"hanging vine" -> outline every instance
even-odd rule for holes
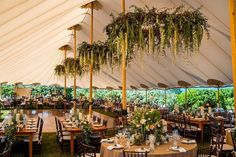
[[[98,41],[91,44],[86,42],[82,42],[77,49],[79,53],[78,57],[75,61],[73,58],[67,58],[62,65],[57,65],[55,69],[55,73],[60,76],[65,74],[65,70],[69,74],[73,74],[75,69],[77,74],[81,75],[89,72],[89,66],[93,64],[93,72],[99,72],[103,66],[107,66],[113,68],[120,65],[122,60],[121,53],[121,49],[125,47],[126,57],[126,64],[128,65],[134,57],[139,56],[143,60],[144,53],[152,54],[154,56],[166,56],[170,50],[172,58],[174,58],[181,53],[188,57],[200,52],[199,50],[204,33],[207,35],[207,40],[209,37],[209,26],[207,22],[207,18],[200,12],[200,9],[192,10],[187,10],[182,6],[172,9],[167,9],[147,8],[149,7],[141,8],[132,5],[133,10],[124,14],[120,14],[115,18],[112,14],[113,21],[104,28],[108,38],[105,42]]]

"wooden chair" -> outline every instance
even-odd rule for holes
[[[98,117],[97,120],[97,121],[100,125],[101,121],[101,118]]]
[[[236,130],[232,130],[231,133],[232,142],[233,142],[234,151],[236,151],[236,144],[235,146],[236,142]]]
[[[102,125],[106,127],[107,127],[107,123],[108,121],[107,120],[103,120],[103,121]]]
[[[59,133],[60,135],[59,130],[58,121],[56,116],[55,117],[56,130],[56,139],[58,143],[59,141]]]
[[[88,145],[82,143],[82,156],[85,157],[98,157],[101,155],[96,153],[96,148],[92,146]]]
[[[97,119],[97,118],[94,114],[93,116],[93,121],[94,123]]]
[[[40,118],[39,127],[38,131],[39,130],[38,134],[37,131],[33,136],[33,147],[34,145],[33,149],[39,152],[40,153],[41,153],[42,139],[42,131],[44,122],[43,119]],[[30,138],[26,138],[23,140],[26,144],[27,142],[27,146],[25,147],[28,147],[29,139]],[[28,150],[27,148],[26,150]]]
[[[12,143],[11,142],[7,142],[6,145],[6,146],[3,152],[1,154],[0,152],[0,157],[11,157],[11,151]]]
[[[184,137],[187,137],[197,140],[197,136],[201,133],[201,129],[194,126],[192,126],[190,119],[190,117],[188,117],[184,116]]]
[[[221,157],[219,156],[227,155],[232,154],[230,153],[234,150],[233,146],[227,145],[229,144],[224,144],[224,136],[220,134],[217,134],[216,137],[216,141],[212,143],[211,148],[211,155],[215,155]]]
[[[215,155],[211,155],[211,151],[210,153],[211,147],[198,147],[197,153],[197,157],[217,157]]]
[[[70,135],[66,134],[65,133],[62,128],[62,126],[61,122],[58,121],[59,131],[60,135],[59,136],[59,140],[62,152],[63,152],[63,148],[66,143],[69,145],[70,141]]]
[[[147,157],[147,152],[139,152],[131,151],[127,151],[123,150],[123,156],[126,157]]]

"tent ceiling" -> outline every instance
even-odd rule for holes
[[[36,82],[47,85],[55,83],[63,85],[63,80],[54,76],[54,67],[63,60],[63,52],[57,49],[66,44],[73,45],[72,32],[66,29],[76,24],[80,24],[81,28],[78,32],[77,40],[78,44],[84,41],[89,41],[90,10],[85,8],[82,9],[79,7],[93,0],[37,0],[33,1],[21,0],[0,0],[0,82],[8,81],[9,83],[22,82],[26,84],[30,84]],[[142,7],[146,6],[160,8],[165,7],[176,7],[183,4],[188,8],[198,8],[202,6],[201,12],[209,19],[210,29],[210,40],[203,39],[200,49],[201,53],[189,59],[178,58],[173,62],[172,57],[166,57],[154,58],[151,56],[145,56],[143,62],[137,58],[131,63],[127,69],[127,87],[134,86],[139,87],[141,83],[151,87],[157,87],[157,83],[161,82],[171,87],[178,86],[178,80],[182,80],[188,82],[193,85],[207,85],[207,80],[210,78],[216,79],[228,84],[232,83],[231,55],[229,21],[228,0],[214,0],[214,4],[209,0],[131,0],[126,0],[126,6],[127,10],[133,4]],[[94,41],[106,39],[104,28],[111,20],[110,13],[116,15],[121,11],[120,0],[98,0],[100,10],[94,10]],[[94,74],[93,85],[100,88],[112,87],[117,89],[121,84],[121,69],[116,69],[112,70],[108,68],[103,70],[98,74]],[[81,87],[89,87],[89,75],[86,75],[82,78],[78,79],[77,84]],[[68,86],[73,85],[73,80],[68,78]],[[67,57],[74,56],[69,51]]]

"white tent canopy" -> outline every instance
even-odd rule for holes
[[[89,42],[90,22],[89,9],[81,9],[80,7],[85,4],[91,2],[91,0],[36,0],[32,1],[24,0],[0,0],[0,82],[8,81],[8,83],[22,82],[25,84],[30,84],[36,82],[47,85],[55,83],[63,85],[63,79],[57,78],[54,74],[54,69],[57,64],[60,64],[63,59],[63,53],[57,49],[65,44],[73,45],[72,33],[68,28],[76,24],[80,24],[81,28],[78,32],[77,40],[79,45],[83,40]],[[207,79],[217,79],[227,84],[232,84],[231,51],[230,43],[229,10],[228,0],[130,0],[126,0],[126,9],[128,10],[131,5],[155,7],[160,8],[166,7],[171,8],[183,5],[187,8],[198,8],[202,5],[201,12],[209,19],[210,29],[210,40],[203,39],[199,55],[186,59],[177,58],[174,64],[171,57],[154,58],[151,56],[145,56],[143,64],[137,57],[127,69],[127,88],[131,85],[138,87],[142,84],[152,87],[157,87],[158,82],[164,83],[171,87],[177,86],[178,80],[183,80],[194,85],[206,85]],[[101,8],[94,11],[94,41],[107,39],[104,32],[105,26],[111,22],[111,12],[115,15],[121,12],[120,0],[97,0]],[[105,68],[93,76],[93,85],[102,88],[109,86],[117,89],[121,84],[121,69],[110,70]],[[87,75],[77,80],[77,85],[81,87],[89,87],[89,75]],[[68,79],[68,87],[73,84],[73,79]],[[67,56],[73,56],[72,51]]]

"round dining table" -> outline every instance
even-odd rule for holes
[[[196,143],[192,144],[187,144],[181,143],[179,140],[178,145],[178,146],[183,148],[187,151],[186,152],[182,152],[171,150],[170,148],[172,144],[171,144],[172,142],[165,143],[158,146],[155,146],[155,149],[152,151],[148,152],[148,157],[197,157],[197,145]],[[103,142],[101,145],[100,153],[100,157],[123,157],[123,150],[128,151],[134,151],[138,149],[143,148],[149,149],[149,145],[133,145],[128,148],[125,147],[125,144],[126,143],[124,139],[120,139],[119,138],[118,143],[124,146],[124,148],[122,149],[111,149],[113,150],[106,149],[110,146],[114,145],[114,143],[109,143]]]

